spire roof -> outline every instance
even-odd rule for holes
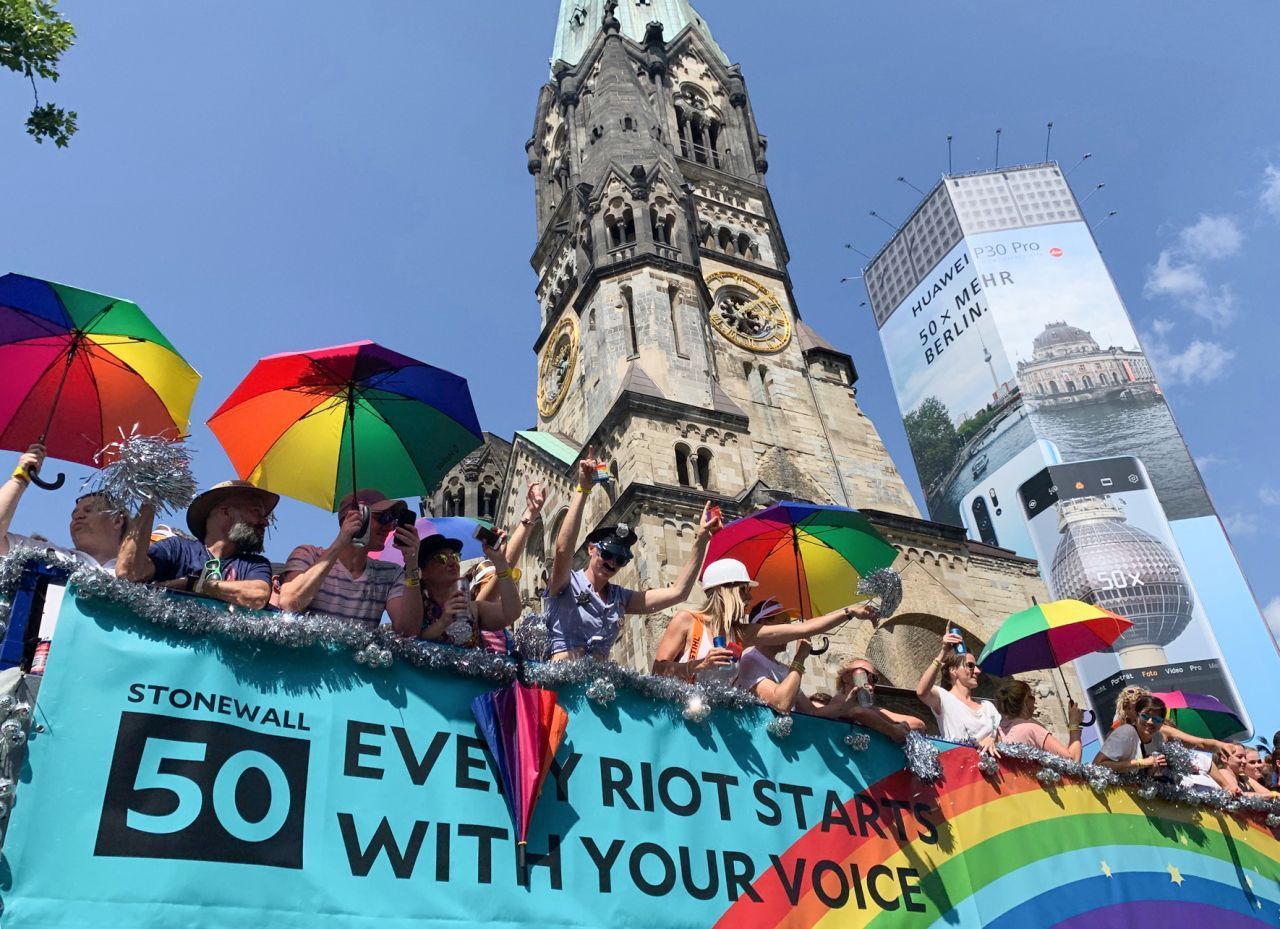
[[[647,25],[654,21],[664,25],[664,37],[668,42],[688,26],[695,28],[723,63],[728,64],[728,59],[716,43],[706,22],[687,0],[619,0],[615,14],[621,25],[621,35],[642,44]],[[576,66],[601,29],[606,0],[560,0],[560,9],[551,61],[562,60]]]

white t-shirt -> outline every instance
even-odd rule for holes
[[[745,650],[739,662],[736,676],[733,682],[734,686],[751,691],[760,680],[770,680],[776,683],[781,683],[789,673],[790,668],[765,655],[753,647]]]
[[[1151,741],[1144,746],[1135,727],[1127,723],[1118,727],[1107,736],[1100,749],[1100,754],[1115,762],[1131,762],[1150,755],[1162,753],[1164,749],[1164,742],[1162,733],[1158,731],[1154,733]]]
[[[1000,714],[990,701],[979,699],[976,712],[948,691],[936,685],[932,688],[939,701],[940,711],[934,713],[942,739],[953,742],[980,741],[995,733],[1001,722]]]
[[[21,546],[53,550],[63,555],[71,556],[86,567],[95,568],[114,575],[116,561],[115,557],[104,563],[100,563],[90,555],[79,550],[67,549],[43,540],[39,540],[20,534],[9,532],[6,537],[10,552]],[[51,638],[54,632],[65,592],[64,585],[51,583],[46,587],[44,603],[38,634],[40,638]]]

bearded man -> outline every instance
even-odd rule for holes
[[[262,554],[266,529],[280,497],[244,481],[226,481],[198,495],[187,510],[187,524],[195,538],[170,537],[149,545],[155,513],[153,505],[144,503],[121,546],[116,566],[117,576],[131,581],[156,583],[167,588],[220,600],[234,605],[256,609],[265,608],[271,593],[271,564]]]

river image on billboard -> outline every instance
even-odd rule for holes
[[[1212,694],[1247,717],[1214,630],[1270,656],[1273,675],[1275,650],[1147,357],[1085,222],[1062,222],[965,236],[882,321],[881,338],[930,515],[934,520],[964,526],[970,538],[1035,558],[1052,597],[1084,600],[1122,614],[1135,624],[1111,652],[1090,655],[1076,665],[1099,716],[1109,721],[1117,692],[1128,684]],[[1231,563],[1231,583],[1222,583],[1222,565]]]

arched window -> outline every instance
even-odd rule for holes
[[[691,451],[688,445],[679,442],[675,447],[677,480],[680,486],[691,486],[690,471],[690,457]]]
[[[704,490],[711,490],[711,466],[712,454],[710,450],[704,447],[698,450],[696,458],[696,467],[697,483],[700,488]]]
[[[733,254],[733,233],[726,227],[721,227],[718,236],[719,249],[727,254]]]
[[[749,256],[752,246],[752,242],[749,236],[745,233],[740,233],[737,238],[737,252],[739,256]]]
[[[622,237],[624,244],[633,244],[636,240],[636,229],[632,207],[628,205],[624,207],[622,218]]]

